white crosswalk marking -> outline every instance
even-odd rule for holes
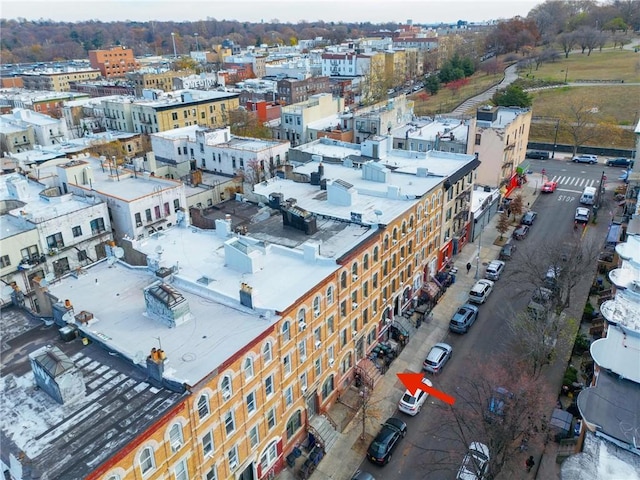
[[[592,179],[588,179],[580,177],[562,176],[555,176],[550,179],[560,185],[579,187],[582,188],[596,185],[597,181]]]

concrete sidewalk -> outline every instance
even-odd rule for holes
[[[454,267],[458,269],[455,282],[451,284],[432,311],[433,318],[411,333],[411,340],[398,357],[391,364],[388,371],[376,385],[374,397],[381,400],[375,404],[381,418],[387,418],[396,412],[398,393],[405,389],[395,374],[407,371],[419,371],[419,366],[433,345],[443,340],[447,334],[449,320],[458,307],[467,300],[469,291],[475,282],[476,264],[479,254],[479,274],[482,278],[487,263],[498,258],[501,247],[493,243],[500,235],[496,228],[498,216],[496,214],[483,231],[480,249],[476,242],[465,245],[460,253],[454,257]],[[368,436],[364,441],[360,440],[362,428],[357,415],[339,436],[336,442],[311,476],[310,480],[348,480],[363,460],[371,437],[377,431],[367,431]],[[542,457],[542,452],[527,452],[534,455],[537,469],[528,476],[549,480],[557,478],[559,470],[555,464],[555,456],[554,445],[548,444],[546,450],[546,455]],[[521,193],[524,205],[533,205],[536,195],[536,185],[541,185],[540,174],[528,174],[528,183],[513,192],[511,197]],[[286,469],[277,477],[282,480],[292,480],[296,478],[292,470]],[[474,266],[467,275],[466,266],[468,262]],[[510,236],[514,227],[505,233],[505,237]]]

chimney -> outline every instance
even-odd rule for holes
[[[252,294],[252,287],[245,283],[241,283],[240,294],[240,303],[244,306],[253,309]]]
[[[319,256],[319,244],[310,242],[308,242],[303,244],[304,259],[306,263],[316,263]]]
[[[161,386],[163,381],[164,365],[166,361],[166,355],[162,349],[157,349],[153,347],[150,354],[146,360],[147,367],[147,371],[149,378],[150,382],[155,386]]]
[[[183,295],[177,290],[171,286],[161,281],[157,281],[148,287],[144,289],[143,294],[145,300],[147,316],[159,321],[170,328],[174,328],[190,320],[192,316],[190,309],[189,303]]]

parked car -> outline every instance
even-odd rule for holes
[[[515,243],[509,241],[503,245],[500,252],[499,257],[500,260],[507,260],[511,259],[517,248]]]
[[[562,271],[562,267],[558,265],[551,265],[548,269],[543,280],[546,287],[552,290],[556,288],[558,279],[560,276]]]
[[[508,401],[514,397],[513,393],[502,387],[495,387],[488,401],[487,409],[484,417],[487,422],[501,421],[505,414],[505,409],[508,408]]]
[[[557,182],[553,181],[548,181],[543,184],[541,191],[544,193],[552,193],[556,190],[557,186]]]
[[[523,240],[527,235],[529,231],[530,227],[527,225],[522,225],[516,229],[513,233],[513,237],[517,240]]]
[[[467,303],[459,307],[459,309],[455,312],[450,321],[449,328],[452,332],[459,333],[466,333],[477,319],[478,313],[478,307]]]
[[[499,280],[500,276],[503,271],[506,264],[503,260],[493,260],[487,265],[485,273],[485,278],[489,280],[495,281]]]
[[[395,417],[391,417],[382,424],[381,429],[368,447],[367,454],[367,458],[372,462],[381,465],[387,464],[391,459],[393,451],[401,439],[406,435],[407,427],[405,422]]]
[[[589,208],[582,207],[578,207],[575,212],[574,221],[578,223],[588,223],[590,216],[591,212]]]
[[[425,402],[429,394],[422,390],[419,389],[415,392],[415,396],[410,390],[406,390],[398,404],[398,409],[402,412],[412,416],[417,415],[420,411],[422,406]],[[429,379],[423,378],[422,383],[432,388],[432,383]]]
[[[523,216],[521,220],[521,224],[532,226],[534,222],[537,217],[537,212],[533,211],[527,211]]]
[[[432,373],[438,373],[442,370],[446,363],[452,355],[452,348],[449,344],[443,343],[436,343],[431,349],[423,363],[423,369]]]
[[[606,161],[606,166],[621,167],[626,168],[630,167],[632,168],[634,164],[635,163],[631,160],[623,157],[618,157],[620,158],[613,158]]]
[[[488,447],[486,445],[479,442],[472,442],[469,447],[469,449],[463,460],[462,464],[457,473],[456,480],[481,480],[485,479],[488,473],[489,462],[490,456]]]
[[[469,301],[478,304],[482,304],[486,301],[494,286],[494,282],[490,280],[484,279],[479,279],[474,285],[471,289],[469,293]]]
[[[540,159],[542,160],[551,158],[549,152],[545,151],[537,150],[528,150],[526,153],[526,158],[535,159]]]
[[[573,156],[572,161],[575,163],[585,163],[594,164],[598,163],[598,157],[595,155],[583,154],[581,155]]]
[[[372,474],[369,473],[364,471],[359,470],[358,469],[352,477],[351,480],[375,480],[375,479]]]

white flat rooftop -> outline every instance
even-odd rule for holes
[[[174,227],[132,244],[161,267],[176,268],[169,284],[188,300],[191,318],[173,329],[146,314],[143,289],[159,280],[147,267],[129,267],[118,262],[112,265],[105,261],[93,266],[77,278],[70,276],[48,288],[60,301],[70,299],[76,313],[85,310],[93,314],[95,320],[80,328],[136,363],[144,362],[149,350],[160,343],[168,358],[165,377],[194,385],[279,320],[278,313],[294,304],[298,299],[337,270],[338,266],[334,260],[323,258],[310,259],[300,250],[274,245],[262,246],[258,243],[251,249],[260,256],[260,268],[251,274],[228,267],[224,251],[224,241],[235,241],[237,237],[221,238],[219,232]],[[253,309],[241,305],[239,298],[240,286],[243,282],[252,287]]]
[[[592,343],[590,350],[592,356],[597,365],[633,382],[640,383],[640,333],[633,335],[616,326],[612,325],[607,330],[607,336]]]

